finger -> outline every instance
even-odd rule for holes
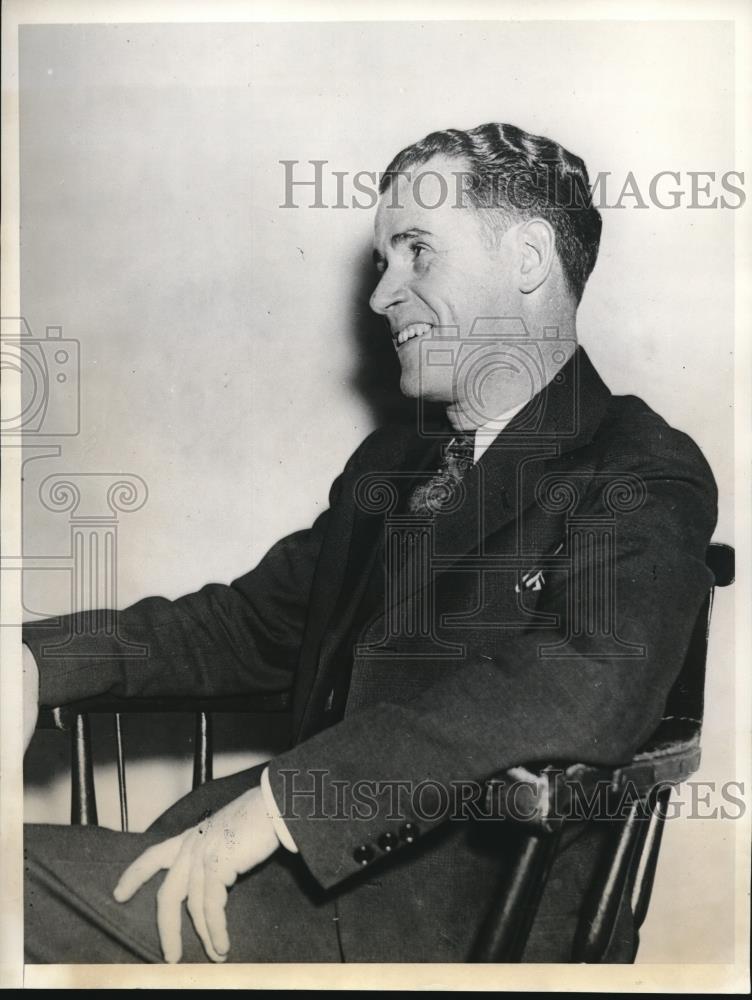
[[[169,867],[173,864],[179,853],[182,841],[182,835],[162,842],[149,848],[138,857],[126,870],[122,875],[113,892],[114,899],[119,902],[124,902],[131,898],[137,890],[159,871]]]
[[[191,861],[188,894],[188,911],[196,931],[210,960],[216,962],[224,961],[224,957],[214,949],[205,918],[204,896],[205,888],[205,875],[201,848],[203,844],[195,845]]]
[[[216,871],[209,868],[204,875],[204,910],[207,928],[214,948],[224,959],[229,952],[230,944],[226,918],[227,889]]]
[[[157,894],[157,922],[160,941],[165,961],[171,963],[179,962],[182,952],[181,925],[182,904],[188,893],[191,853],[191,839],[184,839],[177,858],[170,868]]]

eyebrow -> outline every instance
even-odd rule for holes
[[[413,227],[402,232],[394,234],[390,239],[390,243],[394,248],[412,239],[422,236],[428,236],[433,235],[428,231],[417,227]],[[378,250],[374,249],[373,254],[373,259],[376,264],[383,262],[385,258]]]

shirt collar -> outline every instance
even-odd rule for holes
[[[517,406],[492,419],[479,427],[476,432],[474,444],[474,464],[477,464],[480,459],[496,438],[505,428],[515,415],[521,411],[527,402],[523,402]]]

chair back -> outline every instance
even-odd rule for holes
[[[571,800],[570,788],[574,783],[587,790],[606,783],[616,798],[628,789],[630,795],[624,817],[613,823],[612,837],[583,903],[571,961],[600,963],[609,945],[624,898],[628,892],[634,920],[636,943],[649,907],[665,821],[673,788],[699,768],[709,627],[715,588],[729,586],[734,580],[734,548],[721,543],[712,543],[707,550],[706,561],[713,574],[713,583],[697,617],[681,671],[667,698],[663,720],[647,745],[640,749],[630,764],[611,771],[579,764],[563,768],[548,768],[534,775],[519,769],[490,783],[489,798],[502,803],[506,799],[497,789],[510,779],[517,784],[528,775],[529,787],[529,831],[522,841],[519,856],[499,887],[497,899],[483,922],[471,955],[471,962],[520,962],[550,870],[558,851],[563,822],[556,820],[556,807]]]

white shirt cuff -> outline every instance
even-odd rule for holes
[[[269,817],[272,822],[276,834],[282,846],[292,853],[299,853],[297,846],[291,836],[287,827],[282,818],[272,792],[268,773],[269,769],[265,767],[262,773],[260,781],[260,786]]]

